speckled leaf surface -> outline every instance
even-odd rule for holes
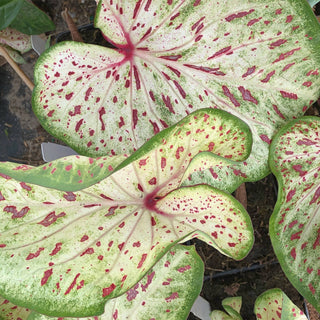
[[[214,320],[242,320],[240,313],[241,308],[242,304],[242,297],[238,296],[239,297],[230,297],[223,299],[222,304],[223,307],[227,313],[224,312],[219,310],[214,310],[210,315],[211,319]]]
[[[7,29],[0,30],[0,44],[9,46],[10,47],[22,53],[24,53],[32,49],[31,41],[31,37],[11,28],[5,28]]]
[[[100,182],[77,192],[68,192],[17,181],[5,175],[0,175],[0,263],[0,294],[20,305],[53,316],[90,316],[104,313],[105,302],[124,293],[134,286],[174,244],[196,237],[208,243],[227,255],[237,259],[243,259],[251,248],[253,241],[253,232],[250,218],[242,206],[230,195],[206,185],[179,188],[184,173],[192,157],[202,151],[215,153],[226,158],[242,161],[248,156],[251,148],[250,132],[247,126],[238,119],[223,111],[215,109],[207,109],[191,114],[173,127],[165,130],[146,143],[143,147],[117,167],[112,174]]]
[[[13,304],[0,296],[0,320],[26,320],[31,313],[32,312],[28,309],[19,307]]]
[[[25,183],[30,183],[65,191],[77,191],[90,186],[100,181],[110,175],[118,165],[128,157],[124,155],[96,158],[91,158],[77,155],[59,159],[37,167],[10,162],[0,162],[0,174],[10,176],[10,177]]]
[[[320,233],[319,194],[320,186],[319,171],[320,165],[319,161],[320,145],[319,135],[320,129],[320,119],[316,117],[304,117],[289,124],[279,131],[275,138],[270,150],[270,166],[278,181],[279,187],[278,199],[270,221],[270,235],[275,252],[287,277],[303,296],[320,311],[320,264],[319,260],[320,248]]]
[[[297,319],[302,320],[306,320],[308,319],[305,315],[286,295],[282,290],[275,288],[277,289],[271,289],[267,291],[262,294],[256,299],[255,304],[254,312],[256,315],[257,320],[282,320],[280,319],[292,320]]]
[[[318,68],[320,61],[318,36],[320,32],[320,27],[307,1],[288,0],[284,1],[255,1],[243,0],[227,1],[176,0],[160,1],[149,0],[113,1],[104,0],[99,2],[95,24],[116,47],[115,49],[70,42],[58,44],[42,55],[35,69],[35,89],[33,97],[33,108],[43,126],[54,135],[65,141],[80,153],[92,156],[108,154],[131,153],[156,133],[173,124],[195,109],[210,107],[223,109],[239,117],[249,124],[254,136],[254,151],[246,163],[228,169],[229,176],[241,171],[240,180],[257,180],[268,173],[266,155],[274,132],[287,121],[304,113],[312,101],[318,98],[320,91],[320,81]],[[194,174],[193,178],[196,183],[205,181],[221,188],[218,183],[225,178],[225,172],[218,167],[214,172],[207,170],[200,175]]]
[[[112,299],[106,304],[104,313],[100,316],[85,318],[66,318],[69,320],[81,319],[86,320],[134,319],[138,320],[149,319],[158,319],[162,318],[175,320],[178,319],[186,319],[191,307],[201,290],[203,277],[204,266],[202,261],[193,247],[186,247],[178,245],[170,250],[166,255],[162,257],[154,267],[132,288],[120,297]],[[63,318],[53,318],[34,312],[28,318],[28,320],[62,320]]]

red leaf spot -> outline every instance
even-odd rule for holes
[[[143,254],[140,261],[139,262],[138,266],[137,267],[138,269],[141,268],[147,257],[147,254]]]
[[[179,83],[175,80],[174,79],[174,83],[179,92],[183,99],[184,98],[185,100],[186,96],[186,93]]]
[[[60,77],[60,74],[61,73],[57,72],[53,75],[56,77]]]
[[[101,107],[98,112],[99,112],[99,120],[101,123],[101,130],[103,131],[105,130],[105,126],[104,122],[102,118],[103,115],[106,114],[105,108],[103,107]]]
[[[133,247],[140,247],[141,245],[140,241],[136,241],[138,242],[133,243]]]
[[[125,125],[125,123],[123,117],[122,116],[120,117],[119,128],[120,128]]]
[[[48,269],[50,270],[46,270],[44,273],[44,275],[42,279],[41,280],[41,286],[45,285],[47,282],[49,278],[52,274],[53,273],[53,269]]]
[[[182,55],[170,55],[166,56],[160,56],[160,58],[172,61],[178,61],[181,57],[182,59]]]
[[[162,157],[161,160],[161,169],[164,169],[166,166],[166,158]]]
[[[93,248],[89,248],[85,250],[80,256],[82,256],[88,254],[90,255],[94,253],[94,249]]]
[[[286,120],[286,119],[282,113],[280,111],[276,105],[273,105],[273,108],[274,110],[280,117],[281,118],[285,120]]]
[[[156,221],[155,221],[154,217],[151,217],[151,225],[154,226],[156,225]]]
[[[275,70],[274,70],[270,72],[269,72],[263,80],[260,81],[264,83],[265,83],[269,82],[270,78],[275,74]]]
[[[7,246],[6,244],[0,244],[0,248],[3,248]]]
[[[85,95],[85,99],[84,97],[85,101],[88,101],[90,95],[93,90],[92,86],[91,88],[90,86],[86,91]]]
[[[286,198],[286,199],[287,204],[290,200],[291,202],[291,200],[295,194],[296,193],[296,189],[295,188],[291,190],[288,192],[288,194]]]
[[[153,122],[150,120],[148,121],[152,124],[154,133],[155,134],[159,133],[160,130],[157,124],[158,123]]]
[[[65,168],[66,171],[70,171],[72,169],[72,165],[67,165]]]
[[[64,294],[65,295],[69,294],[74,287],[76,283],[78,278],[80,275],[80,273],[78,273],[75,277],[73,281],[72,282],[69,287]]]
[[[25,216],[28,212],[31,209],[28,207],[24,207],[19,211],[16,210],[18,209],[14,206],[7,206],[2,210],[5,212],[12,213],[12,219],[21,218]]]
[[[312,83],[311,81],[306,81],[308,82],[304,82],[303,85],[304,86],[309,87],[313,84]]]
[[[119,228],[123,228],[125,224],[124,220],[119,226]]]
[[[118,245],[118,249],[121,251],[123,248],[125,243],[124,242]]]
[[[65,212],[61,212],[60,214],[56,216],[55,213],[55,211],[49,213],[42,221],[37,224],[39,224],[45,227],[47,227],[51,225],[52,224],[57,221],[57,219],[62,217],[66,215],[66,213]]]
[[[80,242],[83,242],[88,240],[90,238],[86,235],[85,235],[81,238]]]
[[[84,119],[82,119],[78,121],[75,127],[75,131],[77,132],[81,129],[80,128],[84,121]]]
[[[297,172],[298,172],[300,177],[302,177],[306,174],[307,174],[308,171],[303,171],[302,169],[302,165],[293,165],[292,168]],[[319,195],[320,197],[320,194]]]
[[[317,247],[318,246],[320,245],[320,227],[317,231],[318,234],[316,239],[314,243],[313,244],[313,249],[315,250]]]
[[[132,111],[133,127],[135,130],[136,126],[136,125],[138,121],[138,111],[137,109],[133,109]]]
[[[66,101],[67,100],[70,100],[72,97],[74,93],[72,92],[68,94],[65,96]]]
[[[42,247],[38,249],[35,253],[31,253],[27,256],[26,260],[30,260],[36,258],[40,255],[41,251],[42,251],[45,249]]]
[[[175,114],[175,112],[173,108],[173,106],[171,102],[171,100],[169,96],[165,97],[163,93],[161,96],[163,101],[164,102],[166,107],[168,108],[171,113]]]
[[[24,182],[21,182],[20,184],[22,188],[28,191],[31,191],[33,189],[31,187]]]
[[[255,72],[256,68],[256,66],[252,66],[254,67],[249,67],[246,72],[242,75],[242,78],[244,78],[250,75]]]
[[[241,18],[247,16],[249,14],[250,14],[256,10],[253,9],[248,10],[250,11],[246,11],[240,12],[236,14],[232,14],[224,19],[228,22],[232,22],[231,21],[237,18]]]
[[[240,105],[240,104],[236,99],[234,96],[226,86],[222,86],[223,92],[225,96],[227,96],[234,105],[234,106],[239,107]]]
[[[236,245],[236,243],[228,243],[228,246],[231,247],[235,247]]]
[[[183,152],[184,151],[184,147],[183,146],[179,146],[176,151],[176,154],[175,155],[176,159],[180,159],[180,152]]]
[[[280,39],[270,44],[269,48],[272,49],[273,49],[280,46],[288,41],[285,39]]]
[[[296,258],[296,250],[297,249],[293,248],[290,253],[290,254],[295,261]]]
[[[252,95],[250,91],[245,89],[243,86],[239,86],[238,89],[241,92],[243,100],[251,102],[257,105],[258,103],[258,102]]]
[[[69,113],[67,113],[71,116],[74,116],[80,114],[81,114],[81,105],[76,105],[78,106],[74,106],[74,111],[69,111]]]
[[[175,299],[179,298],[179,296],[178,292],[173,292],[175,293],[172,293],[169,297],[165,298],[166,302],[170,302]]]
[[[76,201],[76,195],[72,192],[67,192],[62,196],[68,201]]]
[[[155,185],[157,182],[156,178],[154,177],[147,182],[151,185]]]
[[[208,60],[221,56],[221,55],[229,53],[232,47],[231,46],[227,46],[229,47],[226,47],[216,52],[211,56],[208,58],[206,59]]]
[[[286,92],[284,91],[280,91],[280,92],[282,96],[282,97],[290,99],[297,100],[298,98],[297,94],[293,93]]]
[[[261,135],[259,136],[261,140],[269,144],[271,144],[271,139],[266,135]]]
[[[47,115],[48,117],[52,117],[54,112],[56,111],[54,110],[52,110],[48,112]]]
[[[55,246],[55,247],[49,255],[52,256],[56,255],[61,249],[62,245],[62,243],[57,243]]]
[[[313,295],[314,295],[316,291],[315,290],[312,284],[311,283],[308,285],[309,289]]]
[[[180,267],[177,271],[181,273],[185,273],[184,272],[191,269],[191,266],[189,265],[184,266],[186,267]]]
[[[139,74],[136,66],[134,65],[133,67],[134,75],[136,83],[136,90],[140,90],[141,86],[140,81]]]
[[[109,287],[105,288],[103,288],[103,292],[102,297],[105,297],[109,295],[113,292],[116,287],[116,286],[113,282]]]

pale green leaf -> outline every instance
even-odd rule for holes
[[[320,93],[320,80],[318,68],[320,62],[319,25],[307,1],[279,0],[240,0],[215,2],[197,0],[143,1],[103,1],[99,2],[95,24],[117,49],[69,42],[55,45],[40,58],[35,69],[35,88],[33,96],[33,108],[43,126],[52,134],[66,142],[80,154],[95,155],[131,153],[158,132],[175,123],[193,110],[210,107],[223,109],[239,117],[249,125],[253,134],[254,145],[252,154],[246,162],[222,169],[210,158],[201,165],[205,171],[193,173],[191,184],[206,182],[225,190],[231,190],[235,180],[240,182],[257,180],[269,173],[267,158],[270,143],[275,132],[288,121],[303,114]]]
[[[286,295],[282,290],[275,288],[277,289],[271,289],[267,291],[262,294],[256,299],[254,311],[258,320],[306,320],[308,319],[304,314]]]
[[[303,296],[320,311],[320,262],[319,258],[320,252],[320,215],[319,211],[320,181],[319,175],[320,161],[319,155],[320,151],[320,119],[316,117],[304,117],[290,123],[279,131],[271,145],[270,154],[270,166],[277,179],[279,186],[278,199],[270,221],[270,235],[274,250],[287,277]]]
[[[201,151],[209,151],[234,160],[245,160],[251,148],[250,132],[247,126],[238,119],[225,112],[215,109],[205,109],[192,114],[173,127],[169,128],[153,138],[138,151],[118,166],[110,176],[100,182],[78,192],[66,192],[14,180],[5,174],[0,174],[0,229],[0,294],[22,306],[53,316],[89,316],[103,314],[105,302],[122,294],[134,286],[174,244],[196,237],[204,241],[236,260],[244,258],[253,245],[253,232],[250,218],[242,206],[230,195],[206,185],[178,188],[190,160]]]

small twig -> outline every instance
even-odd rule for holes
[[[242,183],[238,188],[235,195],[236,199],[242,204],[245,209],[247,209],[247,196],[245,183]]]
[[[81,36],[78,31],[77,27],[74,22],[72,18],[68,12],[68,10],[67,8],[61,13],[62,17],[67,24],[70,31],[71,35],[73,41],[82,42],[83,42],[83,40]]]
[[[24,82],[30,89],[32,91],[34,87],[34,85],[33,83],[28,77],[17,64],[10,56],[4,47],[0,46],[0,55],[2,55],[15,71]]]

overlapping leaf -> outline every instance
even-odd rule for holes
[[[207,109],[193,113],[175,126],[164,131],[152,139],[115,169],[111,175],[97,184],[77,192],[66,192],[14,180],[4,174],[0,175],[0,205],[1,209],[0,224],[0,294],[18,304],[48,315],[81,317],[102,314],[106,300],[123,294],[138,282],[153,266],[156,261],[176,243],[195,237],[203,240],[234,259],[242,259],[252,247],[253,233],[250,219],[243,207],[230,195],[206,185],[178,188],[190,160],[201,151],[211,152],[229,159],[243,161],[248,155],[251,149],[250,131],[244,123],[227,113],[216,109]],[[49,177],[51,171],[46,170]]]
[[[7,28],[3,30],[0,30],[0,44],[6,45],[22,53],[24,53],[28,51],[32,48],[30,36],[23,34],[20,32],[11,28]]]
[[[254,146],[252,156],[244,163],[226,170],[210,164],[211,158],[207,159],[203,168],[210,168],[200,175],[193,173],[193,183],[206,181],[221,188],[220,184],[228,175],[240,180],[257,180],[268,173],[266,155],[274,132],[287,121],[304,113],[312,101],[319,97],[320,80],[318,68],[320,61],[318,36],[320,27],[306,1],[282,0],[259,1],[239,0],[224,2],[215,2],[196,0],[168,0],[110,1],[104,0],[99,3],[96,18],[96,25],[117,48],[116,50],[101,47],[69,42],[59,44],[48,51],[40,58],[35,71],[35,89],[33,97],[33,108],[43,126],[55,136],[65,141],[80,153],[93,156],[117,153],[129,153],[140,146],[157,132],[175,123],[193,110],[207,107],[220,108],[234,114],[249,124],[254,136]]]
[[[307,318],[301,310],[288,298],[284,292],[280,289],[275,288],[268,290],[263,293],[257,298],[255,302],[254,311],[257,320],[275,320],[280,319],[292,320],[296,319],[303,320],[307,320]],[[214,310],[211,314],[211,320],[242,320],[240,313],[242,302],[242,297],[231,297],[223,300],[222,304],[224,308],[228,313],[228,314],[222,311]]]
[[[74,156],[58,159],[42,166],[35,167],[27,165],[10,162],[0,162],[0,173],[20,181],[27,183],[31,183],[64,191],[77,191],[90,186],[100,181],[110,175],[117,166],[128,157],[124,155],[120,155],[118,156],[95,158],[96,159],[80,156]]]
[[[211,319],[214,320],[242,320],[240,313],[241,308],[242,304],[242,297],[238,296],[239,297],[232,297],[226,298],[222,301],[222,305],[225,310],[227,313],[224,312],[219,310],[214,310],[210,315]]]
[[[24,308],[19,307],[17,306],[5,299],[0,296],[0,319],[3,320],[26,320],[31,313],[31,310]]]
[[[287,277],[303,296],[320,311],[320,264],[319,260],[320,250],[320,215],[319,210],[320,206],[320,180],[319,176],[320,160],[319,156],[320,152],[320,119],[315,117],[304,117],[289,124],[279,131],[271,146],[270,157],[270,165],[277,178],[279,186],[278,200],[270,221],[270,235],[275,252]]]
[[[82,319],[87,320],[133,319],[137,320],[148,319],[160,319],[165,317],[166,320],[186,319],[192,305],[201,291],[204,265],[201,259],[198,255],[193,247],[175,246],[153,267],[143,279],[127,292],[121,296],[111,300],[106,304],[104,313],[100,316]],[[28,320],[56,320],[35,312],[29,316]]]
[[[305,315],[287,296],[282,290],[275,288],[277,289],[271,289],[265,292],[258,297],[255,303],[254,311],[256,315],[257,319],[266,320],[278,320],[285,319],[292,320],[297,319],[302,320],[306,320],[308,319]]]

